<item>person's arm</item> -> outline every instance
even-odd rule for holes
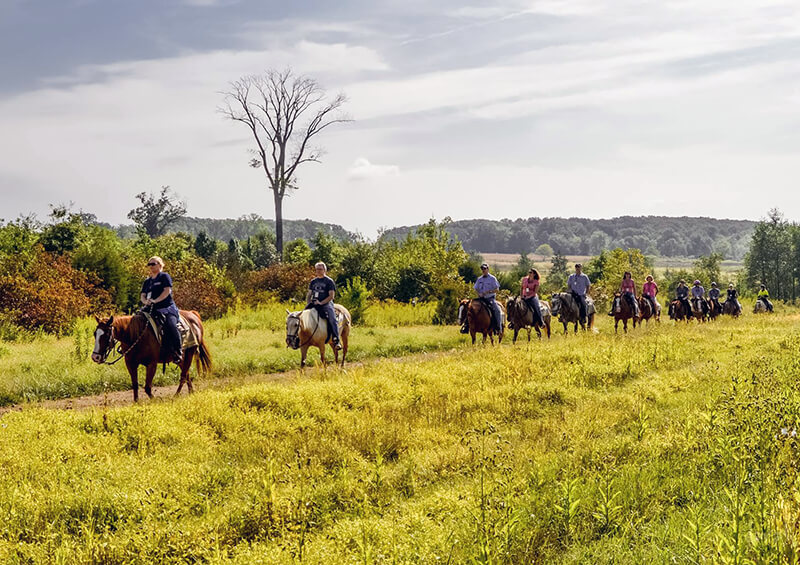
[[[152,303],[156,303],[160,302],[168,297],[172,292],[172,287],[166,287],[162,293],[156,298],[151,300]]]
[[[147,305],[148,304],[148,300],[145,293],[141,293],[140,296],[140,301],[143,305]]]
[[[329,289],[328,297],[321,301],[317,301],[318,306],[319,305],[323,305],[327,304],[333,300],[335,295],[335,290],[331,289],[330,291]]]

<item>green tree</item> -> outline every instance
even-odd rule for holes
[[[186,204],[173,193],[168,186],[163,186],[159,195],[143,192],[136,195],[141,204],[128,213],[128,218],[133,220],[139,230],[154,238],[165,234],[168,227],[186,214]]]
[[[307,242],[303,239],[295,239],[295,240],[288,242],[284,248],[283,260],[287,263],[295,265],[308,265],[311,261],[312,255],[312,251]]]
[[[534,254],[542,257],[543,258],[551,257],[554,255],[554,251],[552,247],[546,243],[542,243],[544,244],[539,245],[534,252]]]
[[[194,246],[195,253],[200,257],[207,261],[211,261],[217,251],[217,242],[213,239],[204,231],[200,231],[195,239]]]
[[[94,274],[99,282],[99,286],[110,292],[115,304],[122,309],[126,309],[129,305],[129,288],[131,284],[131,274],[126,267],[122,252],[122,245],[119,239],[112,230],[100,226],[95,225],[87,227],[81,242],[75,251],[73,257],[73,266],[85,272]]]
[[[748,285],[752,289],[759,283],[766,284],[773,298],[786,300],[791,298],[795,284],[793,274],[794,269],[791,260],[793,256],[791,226],[784,218],[780,211],[774,209],[769,212],[767,219],[760,222],[755,227],[751,241],[750,248],[745,258],[745,267]]]
[[[339,266],[342,255],[342,250],[338,241],[332,236],[322,231],[318,231],[312,241],[313,249],[311,255],[311,263],[324,262],[329,270]]]
[[[703,286],[709,288],[711,282],[716,282],[721,285],[721,267],[722,255],[714,252],[709,255],[699,257],[694,263],[694,275],[697,280],[700,280]]]
[[[255,268],[262,269],[278,261],[277,251],[275,245],[275,236],[268,228],[263,228],[255,234],[247,238],[244,251],[247,256],[252,262]]]
[[[71,212],[67,206],[53,206],[50,215],[51,222],[42,230],[39,240],[45,251],[55,254],[60,255],[74,251],[80,244],[81,239],[85,232],[86,226],[83,215]]]
[[[551,259],[551,268],[546,278],[545,284],[548,291],[553,292],[558,292],[563,291],[566,287],[567,279],[569,274],[568,272],[567,261],[566,257],[559,252],[556,252]]]

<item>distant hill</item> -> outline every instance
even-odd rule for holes
[[[221,219],[186,217],[177,220],[170,228],[170,232],[184,232],[196,236],[202,231],[212,238],[226,242],[232,239],[244,240],[265,228],[274,233],[275,227],[274,220],[263,218],[255,214],[233,219]],[[339,225],[319,222],[308,219],[299,220],[284,220],[284,241],[288,242],[300,238],[311,240],[319,230],[329,234],[341,241],[352,241],[356,236]],[[135,228],[130,225],[124,225],[116,228],[119,235],[123,237],[132,237],[135,233]]]
[[[557,252],[567,255],[596,255],[603,249],[622,248],[639,248],[647,254],[674,257],[695,257],[719,251],[727,259],[742,259],[747,251],[755,222],[747,220],[731,220],[700,217],[623,216],[615,218],[598,220],[579,218],[541,218],[490,220],[477,219],[453,221],[447,229],[461,241],[465,249],[472,252],[495,253],[533,252],[540,244],[548,244]],[[406,226],[390,229],[382,237],[401,239],[418,226]]]

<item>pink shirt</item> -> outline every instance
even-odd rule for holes
[[[529,298],[537,295],[539,285],[540,281],[537,279],[530,280],[527,276],[521,280],[522,294],[522,298]]]
[[[646,295],[654,297],[658,294],[658,285],[654,282],[647,282],[643,284],[643,289],[642,291],[643,295]]]
[[[621,286],[622,293],[623,292],[630,292],[635,294],[635,284],[633,280],[631,279],[623,279]]]

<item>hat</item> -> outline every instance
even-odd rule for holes
[[[717,283],[715,282],[711,282],[711,286],[714,287],[718,286],[717,285]]]
[[[729,288],[733,288],[734,287],[734,283],[729,283]]]
[[[488,269],[489,267],[487,263],[482,263],[480,267],[481,269],[486,268]]]
[[[646,280],[653,280],[653,276],[651,275],[647,275],[646,278]]]
[[[686,281],[684,279],[680,279],[679,284],[686,284]]]
[[[693,284],[695,285],[699,285],[701,284],[700,280],[695,280]]]

